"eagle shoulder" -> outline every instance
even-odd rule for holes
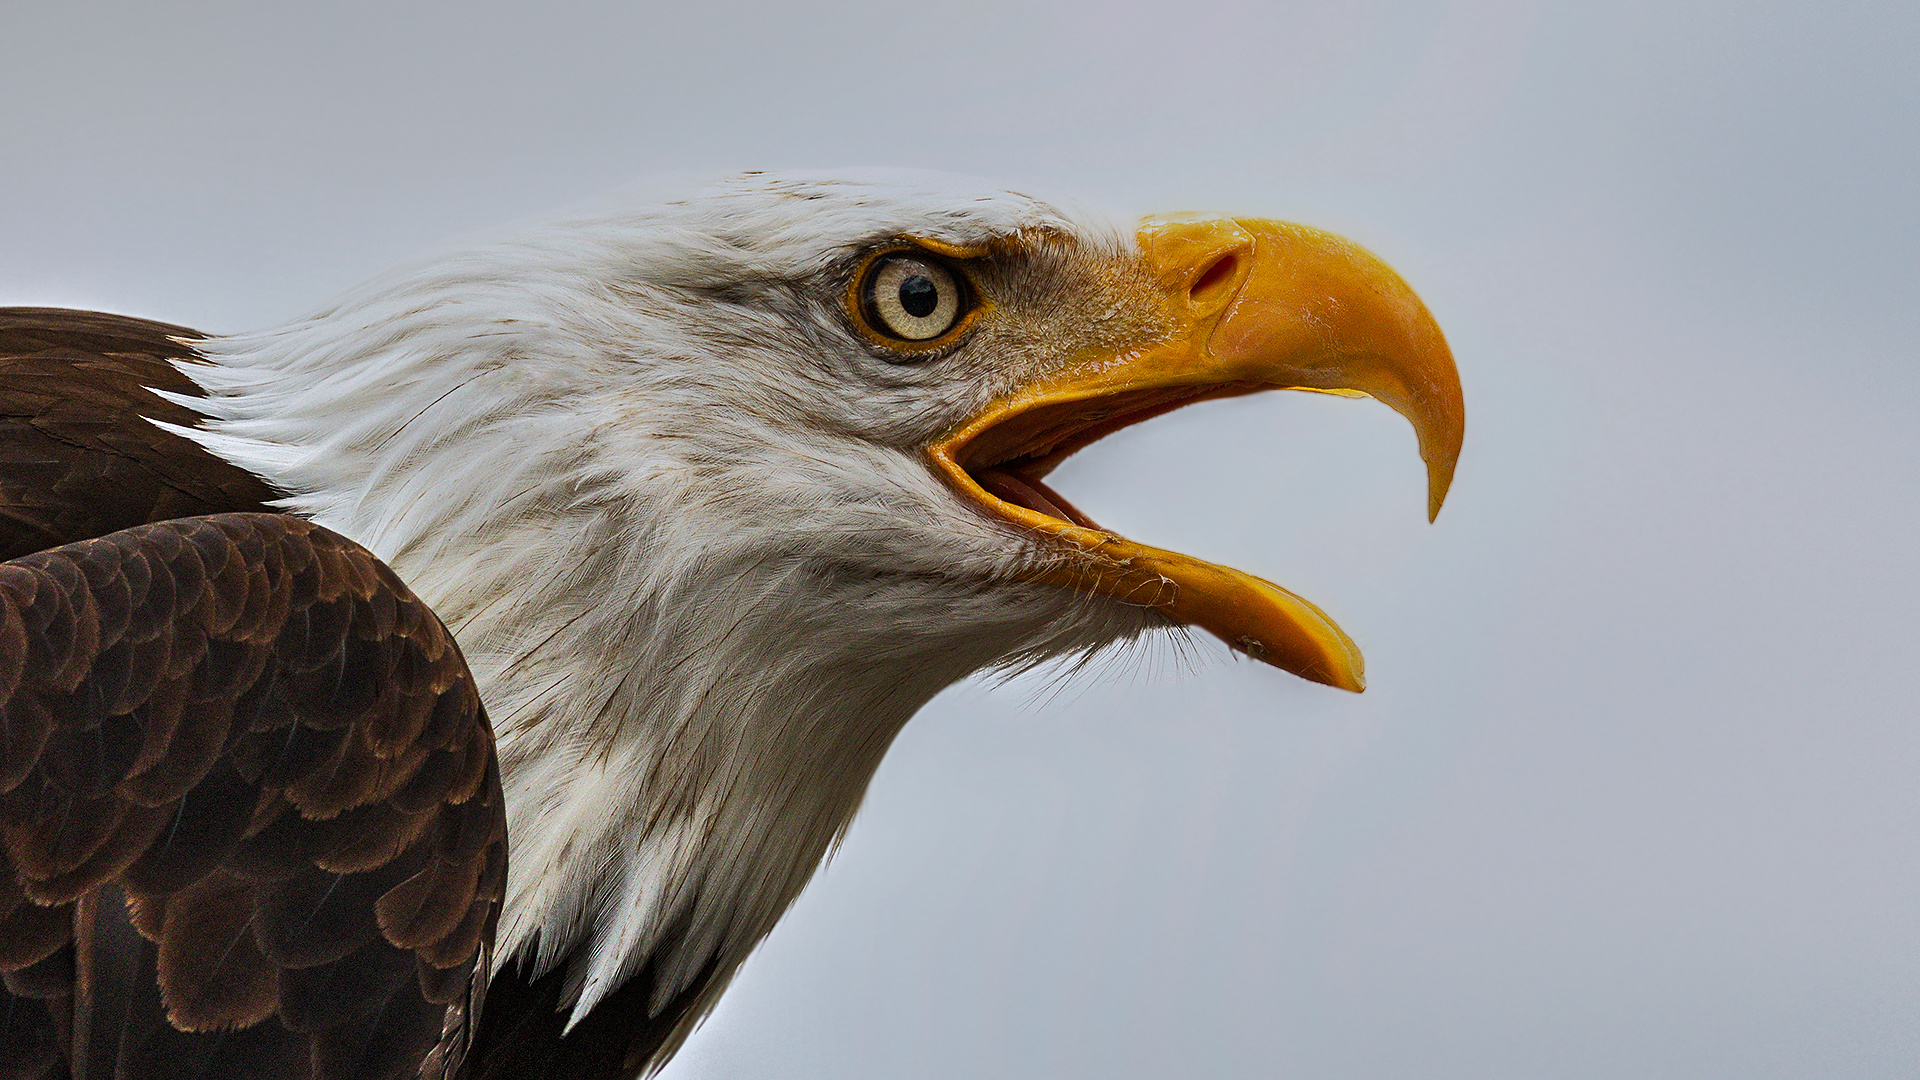
[[[189,343],[204,336],[187,328],[130,317],[69,309],[0,307],[0,558],[9,558],[151,522],[225,512],[264,511],[279,494],[261,479],[148,420],[192,427],[203,417],[154,391],[198,398],[203,391],[173,365],[198,359]]]

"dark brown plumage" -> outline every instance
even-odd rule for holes
[[[410,1077],[446,1032],[457,1051],[465,1001],[476,994],[505,882],[505,823],[490,731],[452,637],[388,570],[357,546],[308,522],[280,515],[222,515],[147,525],[25,557],[0,567],[0,733],[6,773],[0,799],[0,943],[11,1014],[38,1002],[49,1021],[5,1029],[16,1073],[38,1053],[41,1075],[60,1075],[53,1051],[70,1044],[72,1076]]]
[[[611,1080],[639,1075],[698,1001],[713,976],[712,965],[656,1013],[649,1006],[657,982],[650,964],[606,997],[571,1030],[565,1030],[569,1013],[563,1006],[564,966],[535,979],[520,964],[510,964],[492,979],[481,1024],[469,1058],[471,1080]]]
[[[203,391],[168,362],[194,358],[186,342],[203,336],[182,327],[112,315],[58,309],[0,308],[0,558],[8,558],[150,522],[222,512],[264,511],[277,493],[251,474],[216,457],[192,442],[143,421],[148,418],[185,426],[201,419],[192,410],[159,397],[151,388],[198,397]]]
[[[14,560],[0,567],[0,980],[0,1077],[397,1077],[458,1071],[481,992],[506,879],[505,822],[490,730],[459,651],[439,621],[370,553],[305,520],[257,511],[275,494],[259,480],[141,417],[191,425],[199,417],[146,389],[198,393],[167,361],[191,357],[182,328],[89,313],[0,309],[0,553]]]

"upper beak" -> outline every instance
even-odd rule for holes
[[[1172,332],[1135,353],[1088,357],[999,401],[933,447],[931,458],[952,483],[999,516],[1064,542],[1068,556],[1037,569],[1029,577],[1152,606],[1176,621],[1203,627],[1250,655],[1315,681],[1355,691],[1364,688],[1363,661],[1351,640],[1314,605],[1256,576],[1113,536],[1072,513],[1070,521],[989,493],[988,487],[1046,491],[1039,479],[1069,453],[1114,430],[1194,401],[1276,388],[1376,397],[1412,421],[1427,471],[1429,516],[1438,515],[1464,438],[1464,406],[1454,362],[1436,322],[1404,281],[1381,260],[1341,237],[1294,224],[1251,219],[1179,221],[1148,221],[1139,232],[1140,247],[1166,307]],[[1058,498],[1024,499],[1057,509]]]

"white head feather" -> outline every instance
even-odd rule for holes
[[[927,466],[927,443],[1061,357],[1049,339],[1098,339],[1100,317],[1024,336],[987,337],[931,364],[890,363],[848,326],[840,303],[852,267],[874,244],[907,235],[961,246],[1048,233],[1058,260],[1114,261],[1133,254],[1131,231],[969,180],[924,174],[749,175],[571,214],[373,282],[333,306],[283,327],[199,344],[211,364],[183,367],[211,396],[184,401],[212,418],[190,437],[291,493],[285,505],[361,542],[389,562],[457,634],[496,728],[509,813],[511,881],[496,957],[532,956],[543,972],[577,949],[567,983],[576,1022],[616,985],[651,964],[656,1009],[711,968],[710,1000],[790,903],[848,823],[883,753],[904,722],[941,688],[978,670],[1087,651],[1160,623],[1149,611],[1013,578],[1047,552],[963,502]]]

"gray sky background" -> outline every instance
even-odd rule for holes
[[[1214,402],[1121,434],[1061,470],[1060,488],[1119,531],[1268,575],[1331,610],[1367,650],[1372,690],[1344,696],[1202,648],[1189,664],[1163,648],[1074,684],[957,687],[908,725],[847,842],[668,1073],[672,1080],[918,1078],[1871,1078],[1920,1075],[1920,364],[1920,5],[1383,0],[1264,3],[668,5],[6,3],[0,75],[0,302],[98,307],[227,332],[284,319],[445,238],[541,211],[662,170],[886,163],[952,169],[1070,192],[1132,211],[1219,209],[1293,218],[1348,233],[1392,261],[1432,305],[1455,348],[1469,397],[1469,435],[1452,501],[1428,528],[1411,432],[1385,408],[1302,394]]]

